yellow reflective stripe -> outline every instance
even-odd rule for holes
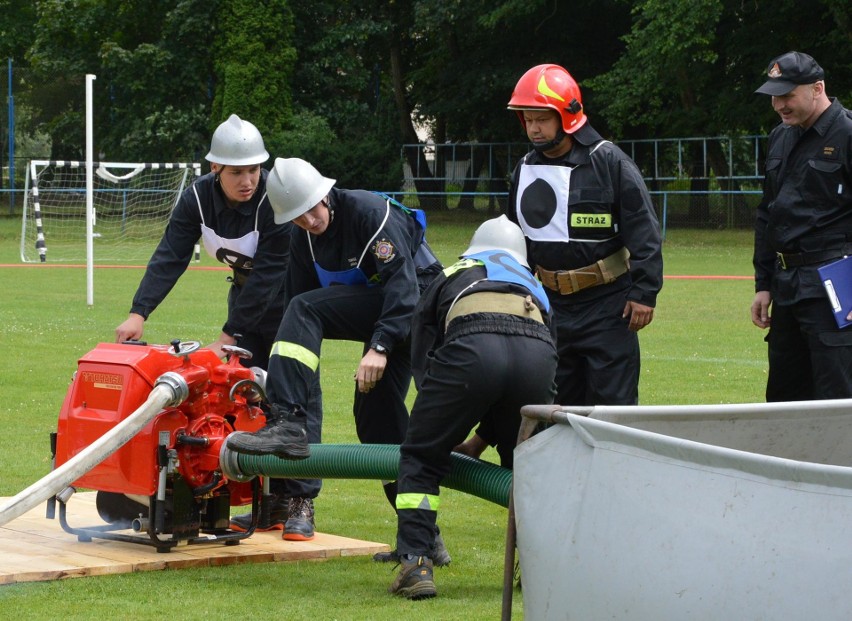
[[[538,86],[538,91],[544,95],[557,99],[563,102],[566,100],[563,97],[553,90],[550,87],[547,83],[544,74],[542,74],[539,81]]]
[[[440,496],[420,493],[402,493],[397,495],[396,500],[396,507],[398,510],[403,509],[426,510],[437,511],[440,504]]]
[[[571,216],[571,226],[576,227],[610,227],[612,220],[612,214],[593,214],[573,213]]]
[[[476,265],[483,265],[483,262],[475,259],[462,259],[456,263],[444,269],[443,272],[446,277],[448,277],[459,271],[472,267]]]
[[[308,349],[300,345],[283,341],[276,341],[272,347],[271,354],[294,359],[300,362],[306,366],[312,371],[316,371],[319,364],[319,357]]]

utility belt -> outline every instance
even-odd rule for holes
[[[841,258],[845,255],[841,249],[830,250],[796,253],[784,253],[776,252],[776,256],[778,260],[781,269],[785,269],[822,263]]]
[[[249,276],[249,273],[245,273],[238,271],[234,269],[231,276],[227,277],[227,280],[237,286],[239,287],[243,287]]]
[[[470,294],[459,299],[455,302],[447,314],[445,326],[449,326],[452,320],[459,317],[475,313],[497,313],[514,315],[534,320],[539,323],[544,323],[540,309],[534,303],[531,296],[522,297],[511,293],[485,292],[479,292]]]
[[[568,295],[592,287],[613,282],[629,270],[629,251],[624,247],[596,263],[574,270],[567,270],[549,271],[537,265],[536,273],[544,286],[563,295]]]

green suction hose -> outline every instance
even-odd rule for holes
[[[393,480],[397,479],[400,453],[400,445],[360,444],[311,444],[311,457],[305,460],[291,461],[269,455],[259,456],[232,453],[223,462],[230,462],[244,476],[266,476],[272,478],[321,478]],[[442,482],[442,486],[471,494],[507,508],[513,472],[502,467],[453,452],[451,472]]]

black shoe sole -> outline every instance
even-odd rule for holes
[[[272,448],[258,448],[247,446],[241,446],[235,443],[235,436],[232,435],[227,442],[227,447],[231,450],[239,454],[256,455],[254,456],[274,455],[282,459],[293,460],[302,460],[310,457],[310,447],[306,444],[287,444],[283,445],[279,444]]]
[[[425,599],[433,598],[437,596],[437,591],[433,581],[424,581],[410,587],[402,587],[392,594],[414,601]]]
[[[268,532],[278,530],[283,530],[284,527],[282,522],[278,522],[266,527],[257,526],[254,532]],[[243,525],[236,523],[232,521],[229,524],[230,529],[239,532],[247,532],[249,528]]]

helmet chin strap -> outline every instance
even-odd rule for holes
[[[335,212],[334,211],[330,204],[330,200],[327,195],[321,202],[327,209],[329,213],[329,226],[333,221]]]
[[[557,132],[556,136],[551,141],[544,143],[533,143],[533,147],[537,152],[542,153],[555,149],[567,135],[565,131],[560,127]]]

